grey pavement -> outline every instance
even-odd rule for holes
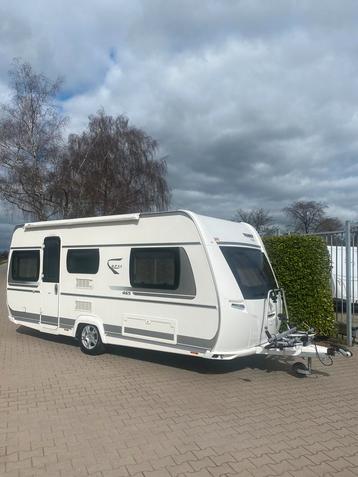
[[[101,477],[140,476],[144,477],[181,476],[227,476],[258,477],[281,476],[301,477],[320,476],[358,476],[358,387],[357,372],[358,358],[336,360],[333,367],[324,367],[314,359],[314,378],[299,379],[290,374],[291,362],[268,357],[252,357],[224,363],[204,361],[200,359],[125,348],[111,348],[107,354],[92,357],[82,354],[74,340],[41,334],[12,324],[7,319],[5,301],[5,267],[0,268],[0,476],[92,476]]]

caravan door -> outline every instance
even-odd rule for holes
[[[54,329],[58,328],[59,314],[59,289],[60,267],[60,256],[61,242],[59,237],[52,236],[45,238],[43,246],[43,268],[41,288],[41,323],[44,327]]]

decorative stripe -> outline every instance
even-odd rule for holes
[[[73,328],[75,321],[74,319],[64,318],[61,317],[59,318],[53,316],[45,315],[41,315],[41,323],[40,320],[40,314],[38,314],[22,311],[16,311],[9,307],[11,313],[14,318],[19,321],[51,325],[57,326],[59,322],[61,328],[69,329]]]
[[[174,294],[159,293],[143,292],[142,292],[132,291],[133,295],[138,296],[147,296],[152,297],[150,296],[156,297],[163,298],[161,297],[167,298],[171,298],[186,299],[191,300],[195,298],[195,295]]]
[[[37,314],[23,311],[18,311],[14,310],[9,307],[9,309],[13,317],[17,320],[32,322],[39,323],[39,316],[41,315]]]
[[[209,339],[199,338],[181,335],[177,335],[177,346],[183,348],[199,348],[204,350],[211,349],[215,343],[216,337]],[[105,324],[104,329],[107,336],[115,337],[122,339],[136,339],[128,336],[122,335],[122,326],[113,325],[109,325]],[[135,334],[139,335],[143,335],[154,336],[158,334],[157,338],[169,339],[173,339],[158,335],[163,335],[174,336],[165,333],[155,332],[147,332],[139,329],[133,328],[126,328],[126,331]],[[143,340],[147,343],[149,341]]]
[[[106,334],[106,335],[110,337],[125,339],[125,337],[124,337],[120,334],[113,332],[108,332],[110,331],[104,333]]]
[[[95,244],[73,245],[62,245],[62,248],[89,248],[95,247],[97,248],[102,247],[152,247],[173,246],[196,245],[202,245],[199,241],[195,242],[183,242],[151,243],[123,243],[101,244]]]
[[[169,343],[157,342],[150,340],[150,341],[143,338],[135,338],[135,337],[119,335],[119,334],[111,332],[106,332],[106,335],[110,337],[117,338],[122,340],[133,341],[140,343],[148,344],[153,345],[160,346],[164,346],[168,348],[177,349],[188,351],[199,352],[203,353],[212,348],[206,347],[192,346],[179,343],[176,344],[168,342]],[[215,341],[215,337],[214,339],[209,341]]]
[[[124,329],[124,333],[127,334],[132,334],[142,336],[146,336],[161,339],[173,341],[175,336],[174,334],[167,333],[155,331],[139,329],[129,327],[125,327]]]
[[[211,349],[214,345],[216,340],[216,336],[215,336],[211,339],[207,339],[194,337],[179,335],[178,335],[177,339],[177,343],[183,345],[202,348],[209,349]]]
[[[75,320],[74,319],[64,318],[60,317],[60,327],[68,329],[73,328],[74,324],[75,324]]]
[[[107,332],[109,333],[122,334],[122,328],[121,326],[111,325],[104,324],[104,329],[107,334]]]
[[[27,317],[23,315],[18,315],[13,317],[18,321],[20,321],[34,323],[38,324],[39,323],[39,319],[34,319]]]
[[[41,315],[41,324],[53,325],[57,326],[58,324],[58,317],[56,317],[45,315]]]
[[[217,309],[217,305],[208,305],[192,303],[185,303],[154,300],[138,299],[125,297],[104,296],[100,295],[80,294],[74,293],[61,292],[61,295],[68,296],[80,297],[93,298],[105,299],[114,300],[121,300],[138,302],[147,303],[157,303],[171,305],[187,306],[192,307],[196,307],[208,309]]]
[[[162,345],[191,351],[201,351],[203,352],[212,348],[215,342],[216,338],[206,339],[180,335],[177,335],[177,344],[170,343],[166,343]],[[120,338],[121,339],[149,343],[153,344],[153,341],[149,341],[144,338],[138,338],[130,336],[126,336],[122,334],[122,326],[104,324],[105,334],[110,337]],[[134,334],[145,337],[145,336],[169,340],[174,340],[174,334],[143,330],[134,328],[126,328],[126,332]],[[12,316],[18,321],[40,324],[40,315],[23,311],[23,312],[14,310],[9,307]],[[75,323],[74,319],[65,318],[59,317],[60,328],[72,329]],[[41,324],[57,325],[59,319],[44,314],[41,318]]]

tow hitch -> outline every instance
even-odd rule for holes
[[[332,366],[334,356],[342,356],[347,358],[352,356],[352,352],[344,346],[332,343],[327,346],[318,345],[314,340],[315,336],[315,332],[312,328],[305,332],[299,330],[295,327],[290,327],[285,293],[282,287],[268,291],[266,302],[270,300],[274,303],[281,301],[282,312],[278,313],[277,316],[281,322],[287,329],[281,333],[271,334],[267,326],[264,326],[265,321],[267,324],[267,312],[265,307],[263,314],[262,326],[261,331],[265,330],[267,341],[258,346],[256,353],[260,354],[287,357],[300,357],[307,361],[307,365],[301,361],[293,364],[292,369],[297,376],[301,377],[308,376],[312,376],[312,358],[317,358],[323,366]]]
[[[352,355],[352,353],[347,347],[340,345],[331,344],[329,348],[327,348],[327,355],[332,356],[339,354],[345,357],[351,357]]]
[[[276,335],[271,335],[266,328],[265,331],[268,341],[260,350],[260,354],[290,356],[297,356],[307,360],[307,366],[301,361],[293,364],[292,369],[295,374],[300,377],[312,376],[312,358],[316,356],[323,366],[331,366],[333,363],[333,357],[339,355],[347,358],[352,356],[352,352],[344,346],[331,343],[328,347],[314,343],[315,332],[311,329],[307,332],[298,331],[297,328],[290,328],[285,331]]]

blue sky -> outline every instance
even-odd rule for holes
[[[102,107],[110,114],[126,114],[134,124],[144,129],[160,142],[159,156],[167,156],[169,180],[172,191],[172,208],[186,208],[209,215],[229,217],[239,208],[265,207],[278,217],[281,208],[296,200],[319,200],[329,204],[328,213],[344,219],[358,220],[358,37],[357,32],[358,2],[351,0],[336,1],[330,0],[302,1],[286,0],[229,0],[192,2],[188,0],[144,0],[64,1],[58,2],[39,1],[0,0],[0,103],[8,99],[7,74],[13,57],[20,57],[51,78],[65,77],[64,89],[59,98],[59,106],[70,119],[67,132],[79,132],[86,126],[88,115]],[[14,212],[11,216],[4,208],[0,210],[0,249],[6,243],[10,228],[6,223],[23,220]]]

